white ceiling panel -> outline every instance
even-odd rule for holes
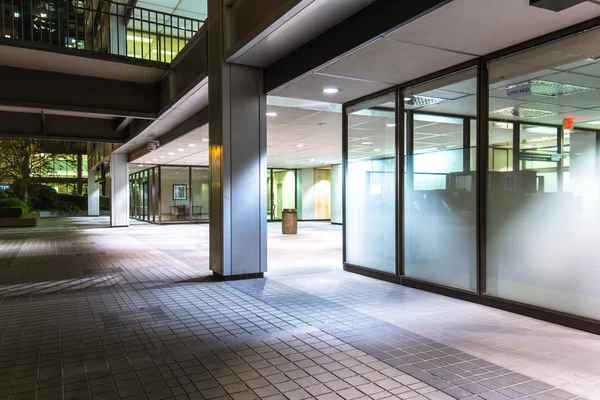
[[[341,104],[392,86],[391,84],[385,84],[374,82],[369,82],[341,77],[332,76],[313,73],[280,89],[271,94],[278,96],[337,103]],[[325,87],[334,87],[339,89],[339,93],[332,95],[328,95],[322,92]]]
[[[472,56],[405,43],[387,39],[380,39],[360,49],[317,71],[321,73],[379,82],[399,84],[419,77],[463,62],[472,59]]]
[[[388,37],[397,40],[437,48],[477,55],[483,55],[572,25],[600,15],[600,7],[590,2],[583,3],[558,13],[530,6],[528,0],[454,0],[444,7],[429,14],[391,33]]]

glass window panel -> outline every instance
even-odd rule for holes
[[[208,221],[209,217],[209,176],[207,167],[192,167],[192,190],[193,206],[192,215],[193,221]]]
[[[285,209],[296,209],[296,170],[286,170],[276,169],[272,170],[273,182],[273,190],[272,203],[274,219],[280,220],[282,217],[282,211]]]
[[[160,210],[162,223],[176,223],[186,221],[190,221],[190,198],[189,175],[189,167],[181,167],[161,166],[161,203]]]
[[[596,57],[600,54],[600,29],[594,29],[489,63],[490,79],[490,118],[494,120],[490,127],[490,165],[487,210],[487,265],[486,286],[488,294],[524,303],[600,320],[600,251],[597,244],[600,239],[600,179],[598,167],[600,143],[597,131],[600,126],[600,91],[596,82],[600,77],[600,68]],[[500,124],[512,125],[519,123],[519,151],[514,150],[511,127],[503,138],[499,137]],[[566,119],[574,121],[575,128],[572,132],[560,129]],[[521,88],[528,89],[521,94],[514,95]]]
[[[475,290],[477,285],[476,261],[476,125],[474,117],[476,113],[476,70],[474,68],[405,90],[405,104],[407,109],[413,110],[414,122],[413,142],[414,154],[406,157],[407,178],[405,182],[404,214],[405,244],[404,254],[406,276],[469,290]]]
[[[396,118],[394,93],[371,101],[366,104],[353,108],[348,116],[348,160],[346,190],[346,263],[390,273],[396,273],[396,249],[395,220],[396,216],[395,137],[395,122]]]

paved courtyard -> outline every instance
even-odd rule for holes
[[[119,229],[106,228],[106,220],[81,218],[49,222],[40,229],[0,230],[0,397],[14,399],[73,399],[77,398],[186,399],[391,399],[438,400],[456,398],[496,400],[529,398],[537,400],[600,399],[600,337],[481,306],[343,272],[341,266],[341,228],[323,223],[302,223],[298,236],[281,236],[279,224],[269,224],[269,272],[264,279],[215,283],[208,268],[208,225],[157,226],[141,224]]]

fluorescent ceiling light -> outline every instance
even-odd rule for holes
[[[369,145],[373,144],[373,142],[362,142],[363,145]]]
[[[179,148],[178,150],[177,148],[177,151],[182,152],[185,150],[183,148]]]
[[[173,155],[176,153],[170,152],[169,151],[168,155]]]
[[[203,138],[202,140],[203,142],[207,142],[210,140],[207,138]]]
[[[491,111],[491,114],[507,116],[522,118],[527,118],[534,119],[544,117],[552,116],[557,114],[556,112],[534,109],[522,107],[508,107],[500,109]]]
[[[332,87],[327,87],[329,88],[324,88],[323,91],[326,94],[335,94],[339,92],[339,89]]]
[[[300,148],[305,146],[302,144],[298,144],[295,146]]]
[[[415,113],[414,116],[415,121],[425,122],[440,123],[456,124],[461,125],[463,124],[463,119],[461,118],[450,117],[434,115],[423,114]],[[414,129],[418,129],[417,125]]]
[[[557,128],[554,128],[542,126],[536,126],[534,127],[526,128],[525,131],[534,133],[549,134],[556,136],[557,134]]]
[[[273,117],[277,116],[277,113],[275,112],[268,112],[267,111],[266,116]]]
[[[596,120],[596,121],[585,122],[585,124],[600,125],[600,120]]]
[[[397,125],[395,124],[386,124],[387,127],[394,127]]]
[[[555,97],[563,95],[568,95],[593,90],[592,88],[555,82],[534,79],[530,81],[504,87],[503,89],[505,90],[514,88],[524,84],[530,84],[532,94],[542,96],[551,97]]]

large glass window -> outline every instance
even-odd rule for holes
[[[476,208],[475,143],[470,144],[474,136],[471,131],[476,113],[476,69],[470,69],[453,75],[406,90],[404,96],[406,115],[407,152],[405,165],[406,169],[404,200],[405,258],[405,275],[462,289],[475,290],[477,286],[476,261]]]
[[[189,167],[183,167],[161,166],[161,223],[191,221],[190,198],[190,171]]]
[[[282,211],[285,209],[295,209],[297,197],[296,170],[280,169],[273,169],[269,171],[267,189],[271,191],[268,195],[268,215],[270,215],[272,220],[280,220],[282,217]]]
[[[491,295],[600,320],[600,247],[600,179],[598,166],[600,161],[600,65],[597,58],[600,53],[600,29],[596,29],[489,63],[490,95],[489,170],[487,196],[487,251],[486,292]]]
[[[193,202],[192,211],[192,219],[195,221],[207,221],[209,214],[209,200],[210,196],[209,191],[210,188],[208,174],[208,168],[204,167],[192,167],[192,198]]]
[[[346,228],[346,263],[391,273],[396,273],[396,185],[395,122],[396,118],[394,93],[351,108],[348,112],[348,163],[347,167],[345,220]]]

